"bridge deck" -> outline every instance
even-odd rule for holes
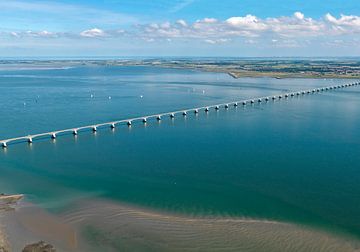
[[[9,144],[17,142],[25,142],[23,141],[31,142],[36,139],[47,137],[51,137],[53,138],[60,134],[73,133],[77,134],[78,131],[85,130],[97,130],[97,128],[106,126],[113,127],[120,124],[127,124],[131,125],[132,122],[137,121],[143,121],[144,119],[155,118],[159,119],[163,116],[169,116],[178,114],[182,114],[193,111],[192,112],[209,109],[213,108],[218,109],[221,107],[236,106],[239,104],[255,103],[259,103],[263,101],[274,100],[283,98],[292,97],[313,93],[318,93],[335,89],[356,86],[360,85],[360,82],[356,82],[354,83],[339,85],[318,88],[307,90],[302,90],[288,93],[284,93],[273,96],[269,96],[259,97],[237,101],[227,102],[229,103],[223,103],[206,106],[174,111],[155,114],[132,118],[125,119],[114,121],[72,128],[60,130],[52,131],[44,133],[30,135],[1,140],[0,139],[0,143],[3,147],[7,147]]]

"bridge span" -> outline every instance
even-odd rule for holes
[[[148,119],[154,118],[159,121],[164,117],[175,118],[176,115],[186,116],[187,114],[192,112],[196,114],[203,110],[206,113],[213,109],[218,110],[221,108],[228,109],[230,105],[236,107],[240,105],[245,106],[249,104],[259,103],[291,98],[311,94],[319,93],[332,90],[356,86],[360,85],[360,82],[355,82],[353,83],[330,86],[306,90],[302,90],[293,92],[279,94],[274,96],[267,96],[248,99],[237,101],[193,108],[162,113],[155,114],[132,118],[119,120],[97,124],[78,127],[60,130],[51,131],[49,132],[24,136],[1,140],[0,143],[3,148],[7,148],[9,144],[24,142],[33,143],[33,140],[47,138],[55,139],[61,135],[72,134],[76,136],[79,132],[90,130],[95,132],[100,128],[109,127],[113,129],[119,125],[126,125],[131,126],[133,122],[140,121],[147,124]]]

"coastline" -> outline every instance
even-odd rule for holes
[[[306,226],[270,220],[228,216],[198,216],[180,215],[131,205],[115,201],[91,197],[77,200],[60,212],[50,213],[38,206],[26,201],[22,201],[17,209],[8,213],[1,223],[6,229],[7,233],[1,233],[0,227],[0,238],[10,238],[4,241],[5,247],[13,250],[0,250],[1,252],[20,251],[25,245],[42,240],[51,243],[56,247],[58,252],[81,251],[87,252],[104,251],[170,251],[194,251],[193,247],[200,251],[216,251],[220,248],[224,251],[244,251],[259,252],[286,251],[305,252],[309,251],[344,252],[360,251],[360,242],[357,238],[336,234]]]
[[[1,216],[0,219],[0,252],[8,252],[9,250],[9,246],[7,238],[2,226],[1,220]]]
[[[10,250],[10,246],[7,234],[5,230],[5,227],[3,223],[2,219],[6,213],[15,210],[14,207],[23,197],[24,196],[20,194],[18,195],[10,195],[0,194],[0,252],[9,252]]]

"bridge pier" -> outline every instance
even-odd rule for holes
[[[72,132],[74,136],[78,135],[78,130],[91,130],[95,133],[98,127],[109,126],[114,129],[117,123],[123,125],[125,122],[128,126],[132,126],[132,121],[138,121],[142,120],[145,124],[147,122],[147,118],[155,118],[159,121],[161,120],[161,116],[170,116],[170,118],[174,118],[176,114],[181,113],[185,117],[189,111],[198,114],[200,110],[204,110],[207,114],[213,107],[217,111],[224,106],[226,110],[231,106],[237,107],[239,102],[232,102],[229,103],[198,108],[192,108],[187,110],[164,113],[159,115],[153,114],[142,118],[142,117],[133,118],[100,124],[94,125],[90,125],[82,127],[70,129],[61,130],[57,131],[14,138],[0,140],[0,145],[5,149],[10,143],[19,141],[31,143],[38,138],[43,137],[51,137],[52,139],[56,139],[58,134],[62,135],[62,133],[68,133]],[[351,87],[360,85],[360,82],[353,82],[355,83],[342,84],[305,90],[301,90],[296,92],[287,93],[266,97],[260,97],[247,100],[240,101],[241,104],[245,106],[249,103],[253,104],[257,102],[260,103],[264,101],[274,100],[291,97],[320,92],[339,89],[347,87]]]

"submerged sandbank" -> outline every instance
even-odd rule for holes
[[[13,248],[19,248],[26,243],[41,239],[54,244],[58,251],[258,251],[307,251],[325,251],[348,252],[359,251],[360,245],[358,240],[346,237],[338,236],[321,231],[298,225],[273,221],[219,217],[199,217],[179,216],[140,208],[103,200],[93,199],[78,201],[66,210],[54,215],[46,212],[33,205],[28,204],[17,211],[6,222]]]
[[[145,209],[141,209],[106,201],[85,201],[78,204],[72,210],[62,214],[62,219],[67,223],[77,227],[83,238],[87,238],[94,251],[101,249],[111,248],[115,251],[231,251],[302,251],[306,252],[313,251],[359,251],[359,241],[337,236],[305,227],[287,223],[263,220],[211,217],[194,217],[178,216],[165,213],[155,212]]]
[[[36,206],[27,202],[22,202],[19,208],[6,214],[4,222],[12,251],[18,251],[26,245],[39,240],[44,240],[54,245],[58,251],[185,251],[268,251],[294,251],[305,252],[314,251],[319,252],[324,251],[349,252],[360,251],[360,242],[354,238],[339,236],[310,228],[293,224],[266,220],[262,220],[220,217],[194,217],[169,214],[99,199],[88,199],[79,201],[59,213],[51,214]]]

